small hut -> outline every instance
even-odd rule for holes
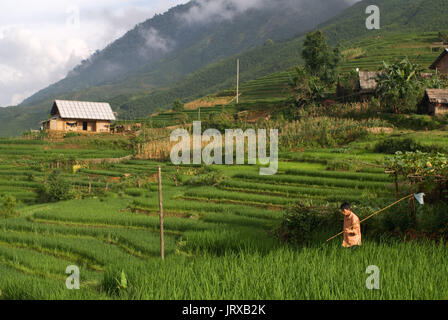
[[[448,48],[445,48],[441,54],[436,60],[430,67],[431,70],[435,70],[442,74],[448,75]]]
[[[448,113],[448,89],[427,89],[424,97],[420,105],[421,112],[426,114],[433,115],[443,115]]]
[[[110,128],[111,122],[117,120],[109,104],[107,103],[92,102],[70,101],[56,100],[53,105],[51,112],[51,117],[49,120],[41,122],[41,129],[49,131],[74,132],[110,133]]]
[[[378,86],[378,83],[376,79],[379,73],[370,71],[360,71],[357,68],[357,73],[355,77],[351,77],[345,84],[339,80],[337,88],[337,96],[341,98],[345,98],[354,96],[358,101],[360,97],[362,100],[367,99],[374,95]]]
[[[359,81],[358,92],[363,95],[367,95],[374,94],[378,86],[378,83],[376,79],[378,75],[378,72],[364,71],[359,71]]]

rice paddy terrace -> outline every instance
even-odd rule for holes
[[[340,249],[340,239],[326,245],[324,240],[340,231],[341,225],[335,225],[333,230],[320,230],[315,233],[315,245],[301,249],[285,245],[274,236],[273,231],[280,224],[287,207],[299,200],[315,205],[328,205],[329,209],[337,207],[341,201],[351,201],[357,207],[370,207],[372,211],[395,200],[393,182],[381,167],[385,155],[369,152],[362,143],[346,149],[316,149],[282,154],[278,174],[274,176],[259,176],[257,166],[176,167],[169,164],[143,160],[130,160],[132,153],[127,139],[103,137],[86,141],[76,137],[54,142],[36,140],[0,139],[0,196],[10,194],[20,201],[18,216],[0,220],[0,299],[312,299],[448,299],[448,291],[446,258],[448,250],[445,244],[424,243],[380,242],[365,237],[362,250],[352,252]],[[240,102],[237,108],[233,103],[184,111],[184,116],[173,112],[160,113],[149,120],[156,126],[165,127],[208,117],[227,111],[231,114],[246,110],[265,110],[282,104],[289,95],[287,85],[292,71],[285,71],[242,84]],[[389,61],[406,56],[426,66],[439,54],[428,49],[436,33],[389,36],[361,41],[348,49],[343,70],[355,69],[376,70],[383,60]],[[67,161],[71,166],[63,166],[62,180],[70,183],[76,194],[76,199],[52,203],[42,202],[38,189],[45,184],[51,171]],[[156,172],[160,164],[163,172],[166,261],[160,261],[158,202]],[[370,265],[378,265],[382,271],[381,290],[373,291],[365,289],[366,269]],[[447,144],[446,132],[408,132],[421,144]],[[81,290],[67,290],[65,269],[71,265],[79,266],[81,271]],[[350,163],[351,170],[334,170],[334,163]],[[233,89],[216,95],[232,96]],[[210,175],[219,175],[219,181],[210,181]],[[361,218],[372,212],[357,211]],[[111,164],[103,159],[122,159]]]
[[[366,240],[362,251],[354,253],[341,250],[339,241],[323,246],[323,241],[340,227],[316,234],[316,247],[302,249],[288,247],[273,236],[272,231],[280,222],[286,206],[299,200],[336,207],[343,199],[355,204],[368,203],[374,208],[394,198],[391,179],[379,168],[360,165],[355,171],[327,171],[328,162],[335,161],[381,163],[383,156],[361,151],[350,154],[329,150],[312,150],[302,153],[283,154],[279,173],[271,177],[258,176],[258,166],[177,167],[146,160],[128,160],[112,164],[89,164],[75,170],[66,167],[62,178],[70,182],[81,195],[77,199],[52,203],[39,203],[37,191],[38,186],[44,184],[50,169],[44,165],[44,159],[61,153],[79,159],[122,157],[127,152],[98,147],[94,150],[83,148],[69,149],[61,143],[52,149],[45,141],[1,140],[2,162],[0,169],[0,194],[12,194],[21,200],[20,215],[0,220],[0,298],[13,299],[221,299],[379,299],[446,298],[448,286],[444,275],[448,271],[444,259],[448,249],[442,244],[383,244]],[[157,185],[155,174],[160,164],[163,168],[166,262],[160,262],[160,250]],[[365,290],[365,268],[372,264],[380,266],[384,272],[382,291]],[[81,290],[69,290],[65,288],[66,267],[77,264],[81,271]],[[216,184],[188,182],[206,180],[210,174],[221,174],[224,178]],[[127,285],[121,284],[124,275]]]
[[[427,33],[391,34],[374,38],[368,37],[358,42],[351,44],[343,44],[346,49],[342,51],[345,58],[340,69],[344,72],[352,71],[357,68],[370,71],[378,70],[382,65],[383,61],[391,63],[400,59],[407,58],[427,69],[441,53],[441,48],[431,48],[431,44],[438,41],[437,33],[431,32]],[[293,74],[293,70],[289,70],[272,74],[262,78],[243,83],[240,87],[240,103],[236,108],[234,99],[226,105],[219,104],[214,107],[201,108],[200,113],[196,110],[188,110],[183,113],[187,116],[185,120],[190,122],[194,120],[206,119],[211,115],[219,114],[223,111],[234,113],[240,111],[268,110],[283,105],[285,101],[290,95],[288,84]],[[164,126],[176,125],[180,122],[179,117],[180,113],[172,112],[163,112],[150,118],[153,124]],[[217,96],[235,96],[235,88],[218,93]]]

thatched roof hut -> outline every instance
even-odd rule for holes
[[[425,95],[420,106],[422,111],[430,115],[442,115],[448,113],[448,89],[428,89],[425,91]]]
[[[430,69],[435,70],[443,74],[448,74],[448,49],[447,47],[430,67]]]
[[[378,83],[376,79],[378,75],[378,72],[366,71],[360,71],[358,72],[359,76],[359,84],[358,91],[361,93],[374,93],[378,87]]]
[[[376,79],[378,75],[378,72],[366,71],[361,71],[360,72],[358,68],[356,74],[351,74],[348,78],[340,77],[338,82],[337,89],[337,96],[347,101],[358,101],[359,99],[364,100],[368,99],[375,94],[378,84]]]

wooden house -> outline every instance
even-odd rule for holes
[[[436,60],[430,67],[430,69],[435,70],[442,74],[447,75],[448,75],[448,48],[445,48],[441,54]]]
[[[448,89],[428,89],[425,91],[425,95],[420,105],[420,109],[421,113],[432,115],[443,115],[448,113]]]
[[[56,100],[53,105],[50,119],[41,123],[41,129],[43,130],[65,132],[80,132],[103,133],[110,133],[111,122],[116,120],[115,114],[113,112],[111,107],[108,103],[90,102],[72,101]]]
[[[375,94],[378,84],[376,77],[378,76],[378,72],[366,71],[361,71],[357,70],[357,75],[346,84],[341,83],[341,81],[338,82],[337,91],[337,96],[340,98],[349,98],[346,100],[353,100],[353,97],[356,97],[355,101],[361,99],[361,100],[368,99]]]
[[[378,72],[364,71],[359,71],[359,81],[357,90],[360,94],[365,95],[374,94],[378,86],[378,83],[376,79],[378,75]]]

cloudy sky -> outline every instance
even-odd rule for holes
[[[23,0],[0,0],[0,107],[16,105],[34,93],[65,77],[68,72],[98,49],[102,49],[137,24],[150,18],[155,14],[164,12],[176,5],[186,3],[190,0]],[[210,19],[231,19],[234,14],[255,7],[272,4],[272,0],[197,0],[198,6],[192,8],[182,18],[191,23],[206,22]],[[297,9],[304,0],[288,0]],[[344,0],[351,4],[361,0]]]
[[[171,7],[179,4],[189,2],[187,0],[40,0],[0,0],[0,107],[16,105],[35,92],[65,77],[68,71],[96,50],[104,48],[107,44],[121,36],[138,23],[142,22],[157,13],[162,13]]]

